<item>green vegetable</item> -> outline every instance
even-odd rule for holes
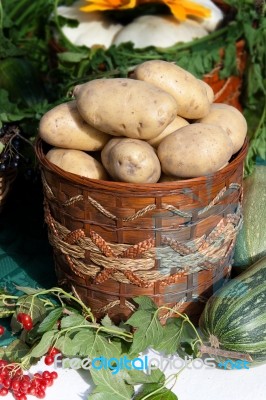
[[[41,80],[31,62],[25,59],[11,57],[5,59],[0,62],[0,87],[8,92],[10,100],[25,107],[30,107],[44,101],[45,97],[44,88]]]
[[[221,289],[214,294],[207,302],[204,310],[200,318],[199,325],[204,336],[213,347],[229,351],[234,351],[250,355],[254,362],[250,365],[266,362],[266,257],[264,257],[237,277],[233,279]]]
[[[239,267],[248,267],[261,258],[266,255],[266,228],[265,230],[266,222],[266,165],[257,165],[252,175],[245,179],[243,185],[243,215],[244,221],[241,230],[238,234],[234,256],[234,266]]]

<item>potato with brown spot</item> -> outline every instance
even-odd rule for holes
[[[149,140],[159,135],[173,120],[177,113],[177,105],[175,99],[168,93],[150,83],[127,78],[112,78],[110,79],[97,79],[75,87],[74,92],[79,112],[87,123],[102,131],[114,136],[124,136],[139,139]]]
[[[159,180],[161,173],[161,168],[159,160],[154,149],[148,143],[141,140],[128,138],[116,138],[109,141],[102,151],[101,156],[102,162],[105,168],[114,180],[131,183],[154,183]]]
[[[184,178],[190,178],[202,176],[214,173],[226,164],[230,159],[232,155],[232,141],[222,128],[213,125],[200,123],[194,123],[179,129],[165,138],[160,144],[158,148],[158,155],[164,174]]]
[[[197,78],[187,71],[173,63],[161,60],[151,60],[138,65],[134,71],[133,77],[138,80],[148,82],[158,87],[172,95],[175,99],[177,103],[177,115],[189,119],[195,119],[202,118],[208,114],[212,98],[210,91],[210,89],[206,90],[206,85],[198,80]]]
[[[111,136],[98,130],[86,123],[79,113],[76,105],[76,101],[71,101],[69,102],[58,105],[44,114],[40,121],[39,128],[39,136],[47,143],[56,147],[65,148],[88,151],[94,151],[101,150],[111,137]]]
[[[240,150],[244,143],[247,133],[247,123],[245,118],[241,112],[233,106],[222,103],[216,103],[211,106],[208,115],[198,121],[199,122],[210,124],[223,128],[230,138],[232,142],[233,146],[233,154]]]
[[[84,177],[95,179],[108,180],[108,176],[106,172],[101,163],[88,154],[82,151],[78,150],[63,149],[57,148],[52,148],[46,155],[46,157],[49,161],[65,171]]]

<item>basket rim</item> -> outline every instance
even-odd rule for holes
[[[38,135],[34,146],[36,155],[41,166],[45,169],[76,185],[81,185],[85,187],[89,187],[95,189],[103,189],[111,191],[115,190],[133,192],[165,192],[166,190],[173,191],[179,190],[192,185],[195,186],[199,186],[205,184],[211,180],[217,181],[220,179],[225,180],[246,157],[248,149],[248,137],[246,137],[243,145],[235,157],[228,165],[212,174],[210,174],[194,178],[176,181],[151,183],[133,183],[121,182],[87,178],[73,173],[68,172],[53,164],[46,158],[42,146],[48,144]]]

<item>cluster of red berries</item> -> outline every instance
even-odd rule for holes
[[[48,351],[44,359],[45,364],[48,365],[52,365],[54,363],[54,359],[56,355],[62,353],[59,350],[54,347],[51,347]]]
[[[27,400],[27,395],[31,395],[35,396],[39,399],[42,399],[46,396],[45,391],[47,387],[52,386],[54,381],[58,376],[56,371],[48,372],[50,371],[45,371],[41,373],[36,373],[32,376],[26,375],[17,364],[13,363],[9,363],[4,360],[0,360],[0,396],[6,396],[10,390],[16,400]]]
[[[29,314],[23,313],[22,312],[17,314],[17,321],[21,323],[22,324],[24,329],[28,331],[30,331],[33,327],[33,322],[31,316]]]

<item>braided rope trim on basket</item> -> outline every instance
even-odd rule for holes
[[[157,208],[155,204],[151,204],[139,210],[135,213],[124,218],[120,218],[104,208],[101,204],[94,199],[89,196],[85,199],[83,195],[79,195],[70,198],[64,202],[59,205],[63,207],[67,207],[76,203],[80,201],[88,200],[91,205],[96,208],[99,212],[112,220],[117,220],[121,219],[124,223],[125,222],[133,221],[156,209]],[[231,183],[228,188],[224,187],[221,190],[209,204],[200,210],[198,211],[198,215],[201,215],[208,211],[213,207],[226,195],[232,190],[236,190],[237,191],[241,190],[241,185],[237,183]],[[168,204],[162,203],[160,207],[161,208],[171,212],[183,218],[193,218],[193,212],[185,212],[179,209],[172,205]],[[45,178],[44,173],[42,173],[42,180],[45,193],[48,199],[57,200],[52,190],[49,186]]]
[[[221,220],[208,236],[204,235],[200,238],[184,244],[162,235],[162,247],[155,247],[154,239],[149,239],[132,246],[124,244],[115,244],[106,242],[101,236],[91,230],[90,237],[86,237],[84,232],[80,229],[72,232],[55,220],[51,215],[47,201],[45,201],[45,220],[49,227],[49,240],[52,246],[64,255],[69,266],[75,274],[83,278],[88,277],[92,278],[95,283],[101,283],[110,278],[122,283],[130,283],[142,287],[149,287],[158,281],[162,286],[177,282],[181,277],[205,269],[211,269],[229,255],[235,242],[236,235],[243,223],[240,203],[235,214],[229,214]],[[176,274],[171,274],[169,266],[173,267],[177,270]],[[87,250],[89,251],[90,265],[85,258]],[[161,267],[156,270],[155,265],[159,258]],[[130,254],[130,258],[125,257]]]

